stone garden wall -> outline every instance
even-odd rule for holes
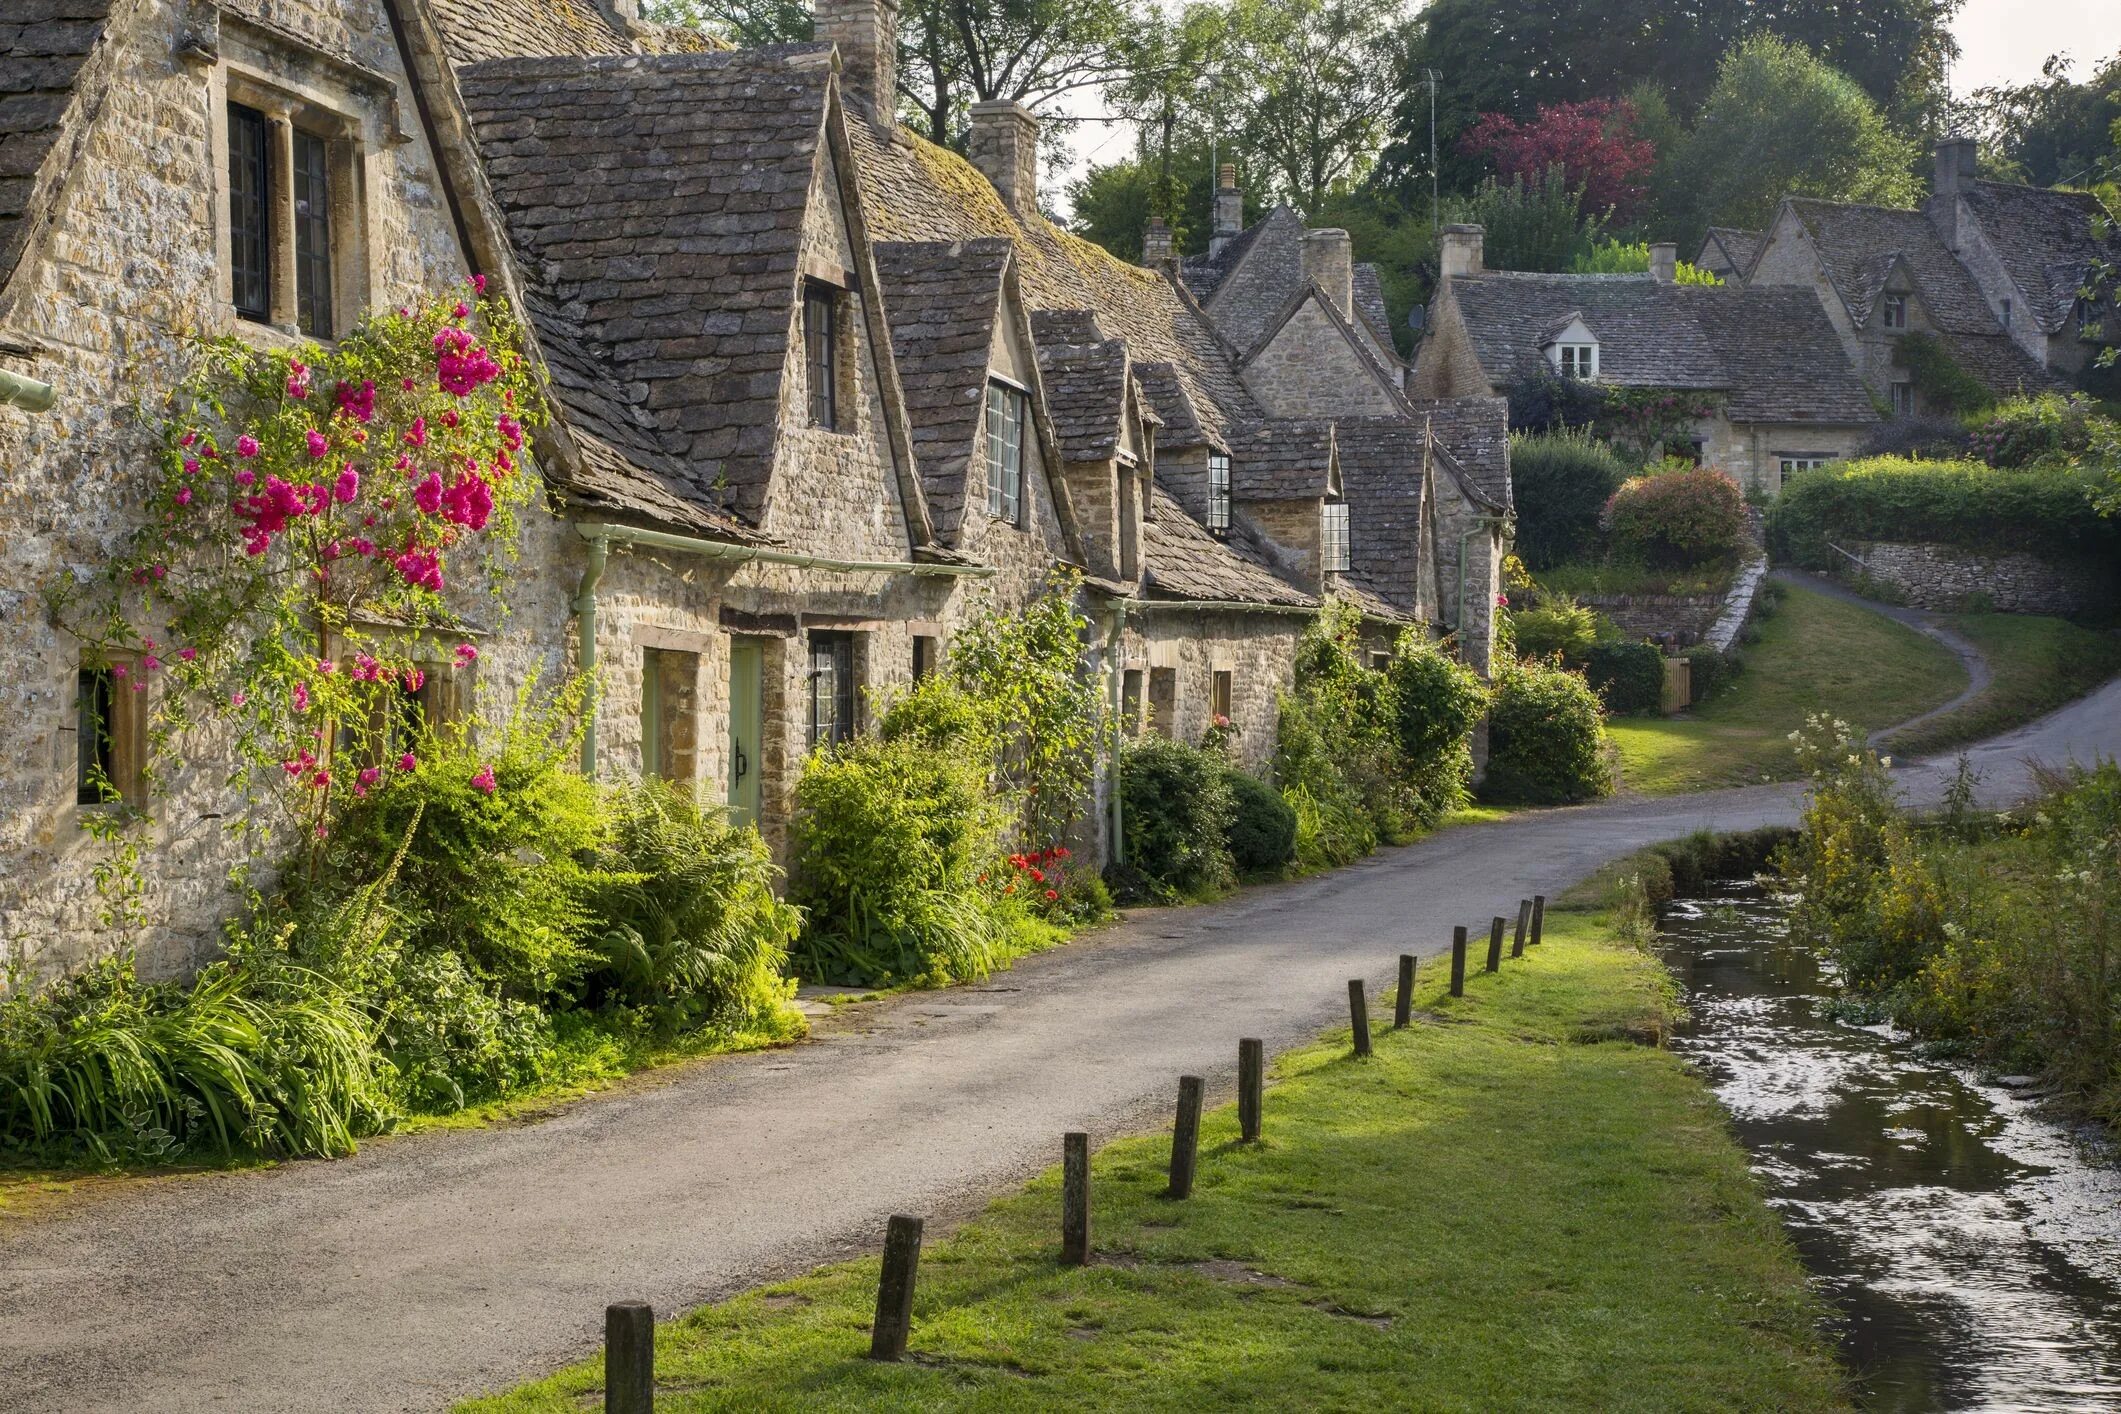
[[[2028,553],[1982,553],[1939,544],[1857,541],[1843,547],[1873,583],[1897,591],[1914,607],[1946,611],[1988,610],[2023,614],[2074,615],[2112,600],[2113,580],[2089,565],[2050,560]],[[1858,574],[1854,564],[1844,564],[1844,578]]]

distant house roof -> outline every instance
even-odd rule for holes
[[[58,141],[83,67],[105,32],[112,0],[35,0],[24,8],[0,17],[0,286],[12,276],[30,238],[38,175]]]
[[[1844,424],[1876,421],[1875,408],[1826,313],[1810,290],[1790,287],[1707,286],[1660,283],[1647,275],[1585,275],[1490,272],[1452,279],[1450,285],[1475,353],[1491,382],[1504,387],[1546,359],[1542,350],[1579,319],[1599,344],[1599,381],[1610,385],[1718,391],[1727,395],[1729,417],[1738,421]]]
[[[529,314],[553,366],[556,393],[574,421],[701,503],[756,525],[761,522],[780,419],[780,394],[799,241],[823,128],[832,52],[828,45],[795,45],[706,54],[508,59],[469,65],[459,76],[493,191],[527,275]],[[624,138],[645,143],[638,160],[608,160]]]
[[[1265,419],[1234,424],[1230,430],[1233,497],[1239,500],[1304,500],[1324,498],[1338,486],[1335,432],[1332,420],[1294,419]]]
[[[1695,261],[1696,266],[1718,273],[1731,272],[1742,278],[1750,269],[1764,237],[1760,231],[1735,228],[1710,226]]]
[[[1360,262],[1354,265],[1354,304],[1357,315],[1385,352],[1397,355],[1382,285],[1380,266],[1370,262]]]
[[[2047,333],[2061,332],[2072,316],[2073,308],[2095,262],[2121,263],[2121,240],[2099,228],[2108,215],[2096,195],[1978,180],[1961,194],[1971,213],[1988,237],[2040,327]]]
[[[880,242],[873,248],[879,277],[886,288],[890,333],[911,430],[914,451],[936,533],[945,543],[956,544],[965,501],[967,472],[980,442],[993,336],[1013,247],[1005,240],[984,238],[965,242]]]
[[[1350,505],[1350,548],[1368,583],[1402,613],[1413,613],[1418,605],[1424,550],[1420,540],[1423,470],[1433,429],[1437,474],[1450,478],[1462,496],[1485,513],[1501,516],[1511,510],[1507,401],[1500,398],[1453,398],[1413,402],[1413,416],[1344,417],[1336,420],[1337,452],[1344,500]]]
[[[449,41],[454,62],[460,65],[501,58],[570,55],[586,57],[678,52],[704,52],[730,49],[730,44],[696,29],[634,21],[624,22],[593,0],[428,0]]]
[[[1299,607],[1316,606],[1318,598],[1295,587],[1271,568],[1268,553],[1239,521],[1226,539],[1211,535],[1162,488],[1153,490],[1148,515],[1144,521],[1144,568],[1149,589],[1159,596],[1189,600],[1254,602]]]

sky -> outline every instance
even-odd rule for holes
[[[2068,53],[2077,60],[2072,74],[2081,82],[2100,60],[2121,51],[2121,0],[1967,0],[1952,27],[1962,52],[1952,74],[1952,90],[1961,95],[1983,86],[2026,82],[2038,77],[2042,63],[2051,53]]]

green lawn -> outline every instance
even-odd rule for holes
[[[1869,610],[1804,589],[1784,585],[1780,611],[1758,622],[1759,641],[1743,650],[1744,671],[1726,691],[1675,718],[1617,718],[1608,725],[1622,762],[1622,788],[1652,795],[1709,789],[1791,777],[1796,769],[1788,738],[1810,712],[1826,712],[1868,730],[1891,726],[1944,703],[1966,687],[1967,679],[1954,654],[1936,642]]]
[[[702,1309],[658,1332],[659,1407],[666,1410],[1001,1409],[1290,1409],[1803,1410],[1847,1407],[1801,1271],[1706,1089],[1666,1051],[1612,1037],[1655,1033],[1669,1016],[1669,982],[1652,958],[1612,941],[1602,919],[1556,911],[1544,945],[1454,1002],[1439,995],[1440,967],[1428,968],[1415,999],[1430,1014],[1406,1033],[1379,1029],[1374,1059],[1351,1060],[1342,1035],[1280,1060],[1265,1102],[1267,1143],[1241,1147],[1229,1107],[1205,1118],[1199,1186],[1184,1204],[1162,1198],[1167,1137],[1117,1141],[1095,1156],[1093,1239],[1101,1260],[1082,1270],[1057,1264],[1058,1178],[1052,1171],[923,1254],[909,1361],[889,1366],[865,1360],[878,1264],[853,1261]],[[522,1411],[594,1408],[600,1360],[467,1409]]]
[[[1896,734],[1889,743],[1894,751],[1910,755],[1930,753],[1995,734],[2058,708],[2121,672],[2121,633],[2088,629],[2062,619],[1993,613],[1950,617],[1944,621],[1976,644],[1989,662],[1994,679],[1983,693],[1965,706],[1906,733]]]

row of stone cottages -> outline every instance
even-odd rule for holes
[[[86,773],[98,750],[96,671],[43,607],[48,576],[91,573],[133,527],[152,431],[126,409],[176,379],[186,331],[233,331],[264,346],[334,336],[359,312],[485,273],[522,309],[558,415],[535,449],[550,512],[531,519],[507,618],[490,624],[475,669],[433,665],[430,708],[506,693],[529,673],[590,669],[601,692],[584,764],[605,776],[641,771],[692,782],[785,850],[790,787],[806,751],[858,729],[866,694],[924,673],[983,594],[1020,603],[1059,565],[1084,572],[1095,669],[1128,722],[1194,739],[1222,713],[1248,765],[1268,759],[1297,636],[1328,594],[1359,603],[1378,647],[1409,622],[1452,632],[1484,670],[1511,513],[1504,406],[1493,398],[1410,402],[1375,291],[1341,231],[1305,230],[1285,211],[1242,233],[1230,181],[1214,261],[1182,270],[1150,232],[1151,268],[1130,265],[1056,228],[1037,210],[1038,124],[1011,103],[975,110],[969,163],[894,122],[895,0],[820,0],[817,43],[732,51],[637,19],[628,0],[35,0],[0,24],[0,400],[0,702],[9,766],[0,785],[0,939],[43,976],[115,944],[98,926]],[[229,904],[226,766],[202,742],[149,807],[142,966],[168,973],[198,962]],[[117,692],[107,726],[120,777],[138,753],[140,698]]]

